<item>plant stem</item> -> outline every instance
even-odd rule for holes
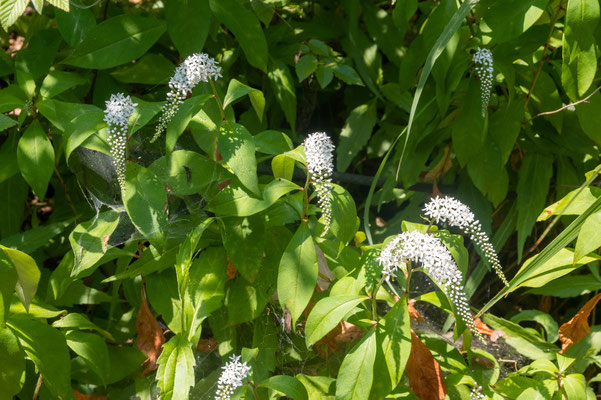
[[[223,104],[219,96],[215,86],[213,80],[209,79],[209,82],[213,92],[213,96],[218,104],[220,112],[222,118],[222,122],[226,120]]]
[[[376,297],[379,290],[382,286],[385,279],[384,275],[380,280],[378,284],[375,288],[372,294],[371,299],[372,315],[372,319],[377,322],[378,318],[377,312],[376,301]]]
[[[39,395],[40,390],[43,382],[43,376],[40,374],[37,381],[32,400],[37,400]]]
[[[304,208],[304,216],[303,218],[305,221],[308,220],[308,211],[309,199],[308,192],[310,181],[309,177],[310,179],[309,173],[307,173],[306,180],[304,188],[303,196]]]

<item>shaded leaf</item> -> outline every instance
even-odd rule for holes
[[[53,173],[55,158],[54,150],[50,141],[43,130],[39,122],[34,121],[20,138],[17,150],[17,158],[19,167],[24,178],[31,187],[40,200],[44,200],[49,181]]]
[[[357,345],[353,347],[345,357],[340,368],[336,384],[336,399],[345,400],[359,400],[368,398],[372,385],[374,377],[373,371],[376,354],[376,338],[375,329],[370,329]]]
[[[34,259],[23,252],[0,245],[0,249],[10,261],[14,267],[18,277],[15,289],[19,298],[26,310],[28,310],[37,290],[40,277],[40,271]]]
[[[348,168],[354,158],[367,143],[370,137],[377,120],[376,107],[376,103],[373,101],[366,104],[361,105],[352,110],[350,114],[346,120],[339,137],[339,144],[337,150],[337,170],[343,172]]]

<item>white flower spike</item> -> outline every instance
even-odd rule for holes
[[[480,48],[473,54],[473,62],[476,64],[475,69],[480,80],[482,104],[482,112],[483,118],[486,114],[486,112],[490,98],[493,85],[493,57],[491,51],[485,48]]]
[[[126,155],[128,122],[137,104],[132,102],[130,96],[126,96],[122,93],[112,94],[109,100],[105,102],[106,104],[104,120],[108,123],[109,135],[107,140],[111,148],[111,153],[116,170],[119,184],[122,190],[125,190]]]
[[[419,263],[436,284],[448,295],[449,299],[454,305],[459,317],[475,335],[482,339],[474,324],[462,283],[463,277],[447,247],[435,236],[415,230],[399,234],[382,250],[378,260],[383,270],[383,275],[388,278],[406,262]]]
[[[305,151],[308,172],[315,188],[318,198],[318,203],[322,213],[325,223],[325,227],[322,236],[324,236],[329,229],[331,222],[331,213],[332,189],[331,178],[334,167],[333,161],[335,147],[328,135],[324,132],[316,132],[308,136],[303,143]]]
[[[493,268],[503,283],[508,287],[509,284],[504,274],[498,257],[488,237],[483,231],[480,223],[471,211],[468,206],[453,198],[448,197],[437,197],[433,199],[425,205],[423,210],[426,216],[438,223],[444,223],[459,228],[465,234],[470,235],[470,239],[479,247],[484,254],[486,259]]]
[[[183,63],[178,66],[169,83],[170,90],[167,94],[167,100],[162,109],[162,113],[153,138],[151,139],[151,143],[157,140],[165,129],[168,123],[178,110],[181,104],[198,83],[203,82],[208,82],[210,79],[215,80],[221,77],[221,69],[216,61],[205,53],[194,53],[186,58]]]
[[[470,400],[485,400],[488,398],[487,397],[479,391],[483,390],[481,386],[475,386],[477,387],[473,387],[471,392],[470,395]]]
[[[229,400],[233,394],[236,388],[242,386],[244,379],[249,376],[251,369],[245,362],[240,362],[240,356],[232,355],[226,365],[222,367],[223,371],[218,381],[218,385],[215,400]]]

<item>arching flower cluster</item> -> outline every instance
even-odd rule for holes
[[[473,400],[485,400],[488,398],[487,397],[479,391],[483,390],[481,386],[475,386],[477,387],[473,387],[471,392],[470,395],[470,399]]]
[[[107,140],[111,149],[111,153],[116,170],[119,184],[122,190],[125,190],[126,153],[128,124],[130,118],[137,104],[132,102],[130,96],[126,96],[121,92],[116,94],[112,94],[109,100],[105,102],[106,104],[104,119],[108,126],[109,132],[109,136]]]
[[[459,228],[464,234],[469,235],[471,240],[479,247],[484,254],[486,259],[506,286],[510,285],[509,284],[504,274],[498,257],[488,237],[483,231],[480,223],[471,211],[468,206],[453,198],[448,197],[436,197],[424,206],[423,210],[425,215],[437,223],[442,223]]]
[[[156,141],[160,136],[187,96],[199,82],[208,82],[210,79],[215,80],[221,77],[221,68],[216,61],[205,53],[194,53],[186,58],[182,64],[178,66],[169,83],[170,90],[167,94],[167,100],[164,106],[154,135],[150,142]]]
[[[482,115],[485,116],[490,98],[493,85],[493,57],[491,51],[485,48],[480,48],[473,54],[473,62],[476,64],[475,69],[480,80],[482,105]]]
[[[240,356],[232,355],[227,363],[222,367],[223,371],[218,381],[217,385],[216,400],[229,400],[233,394],[236,388],[242,386],[244,379],[249,376],[251,369],[245,362],[240,362]]]
[[[415,230],[401,233],[391,240],[381,252],[378,261],[382,267],[384,276],[388,278],[400,267],[402,263],[410,262],[421,264],[424,270],[432,279],[447,295],[456,308],[458,316],[467,326],[473,332],[479,337],[481,336],[476,329],[473,321],[462,283],[463,277],[447,247],[435,236]]]
[[[328,231],[331,223],[331,204],[332,198],[331,189],[332,191],[331,177],[334,166],[333,162],[334,156],[333,154],[335,147],[328,135],[324,132],[317,132],[309,135],[305,140],[304,145],[308,172],[317,193],[319,207],[321,208],[325,226],[322,236]]]

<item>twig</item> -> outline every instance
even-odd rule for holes
[[[568,104],[556,110],[543,112],[538,114],[537,114],[525,122],[525,124],[529,123],[531,121],[536,118],[541,116],[554,114],[562,111],[567,108],[586,102],[595,94],[600,90],[601,90],[601,86],[596,89],[593,92],[583,99],[580,100],[573,103]]]
[[[32,400],[37,400],[39,395],[40,390],[43,382],[43,377],[41,373],[38,378]]]
[[[545,55],[548,49],[551,38],[554,31],[555,25],[559,17],[559,15],[563,7],[559,6],[551,22],[550,27],[549,33],[545,42],[543,50],[541,54],[541,59],[538,66],[537,70],[533,78],[533,80],[524,104],[524,109],[527,109],[527,107],[534,89],[536,83],[539,75],[541,74],[543,64],[545,60]]]

